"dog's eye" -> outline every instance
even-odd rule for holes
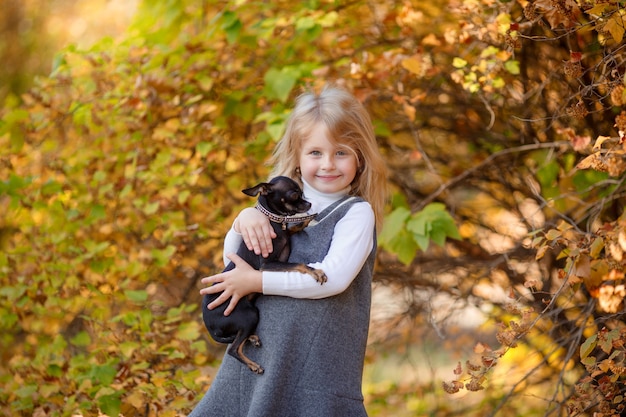
[[[295,201],[299,199],[299,195],[298,193],[294,191],[291,191],[287,194],[287,198],[292,201]]]

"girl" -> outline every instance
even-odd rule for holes
[[[230,299],[226,316],[241,298],[253,293],[262,293],[255,302],[261,314],[257,332],[263,347],[246,346],[248,356],[265,368],[265,374],[257,375],[226,354],[213,384],[189,417],[229,416],[272,417],[349,417],[366,416],[361,388],[371,300],[371,284],[376,248],[376,226],[380,226],[386,195],[386,169],[377,147],[371,121],[364,107],[349,92],[333,87],[326,87],[319,94],[305,93],[298,98],[283,137],[276,147],[271,161],[274,167],[270,177],[284,175],[292,177],[303,186],[305,198],[312,203],[311,213],[318,213],[314,220],[303,232],[293,235],[290,262],[306,263],[325,272],[328,278],[327,284],[321,285],[307,275],[296,272],[256,271],[234,253],[243,239],[249,249],[266,256],[271,250],[272,229],[268,218],[254,208],[247,208],[240,213],[226,237],[224,249],[226,263],[230,260],[236,264],[236,269],[202,279],[203,284],[215,284],[201,290],[201,294],[225,292],[208,307],[213,308]]]

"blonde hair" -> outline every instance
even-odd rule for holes
[[[324,122],[330,137],[338,143],[349,148],[357,158],[357,173],[351,185],[351,195],[360,196],[370,203],[375,214],[377,229],[381,228],[384,208],[387,197],[387,170],[383,159],[379,152],[371,120],[363,105],[351,94],[344,89],[326,85],[319,94],[308,92],[299,96],[287,123],[285,133],[275,148],[270,163],[273,167],[270,177],[281,175],[292,177],[302,185],[300,176],[297,172],[300,154],[303,144],[316,124]]]

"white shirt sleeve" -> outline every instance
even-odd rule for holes
[[[235,230],[231,225],[231,229],[227,233],[224,241],[223,254],[223,259],[225,268],[231,261],[225,255],[232,253],[237,253],[241,244],[243,243],[243,238],[241,234],[235,231]]]
[[[328,253],[321,262],[310,263],[309,266],[323,270],[328,277],[328,281],[322,285],[315,281],[310,275],[296,272],[263,271],[263,293],[267,295],[279,295],[300,298],[318,299],[340,294],[350,285],[364,264],[373,247],[374,239],[375,220],[373,211],[369,203],[361,202],[353,205],[342,219],[338,221],[335,227],[331,244]]]

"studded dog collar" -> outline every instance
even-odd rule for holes
[[[266,208],[257,202],[255,208],[268,217],[272,222],[279,223],[282,225],[282,229],[285,230],[287,229],[287,223],[301,223],[314,218],[317,214],[317,213],[309,215],[301,215],[285,216],[281,216],[271,212]]]

